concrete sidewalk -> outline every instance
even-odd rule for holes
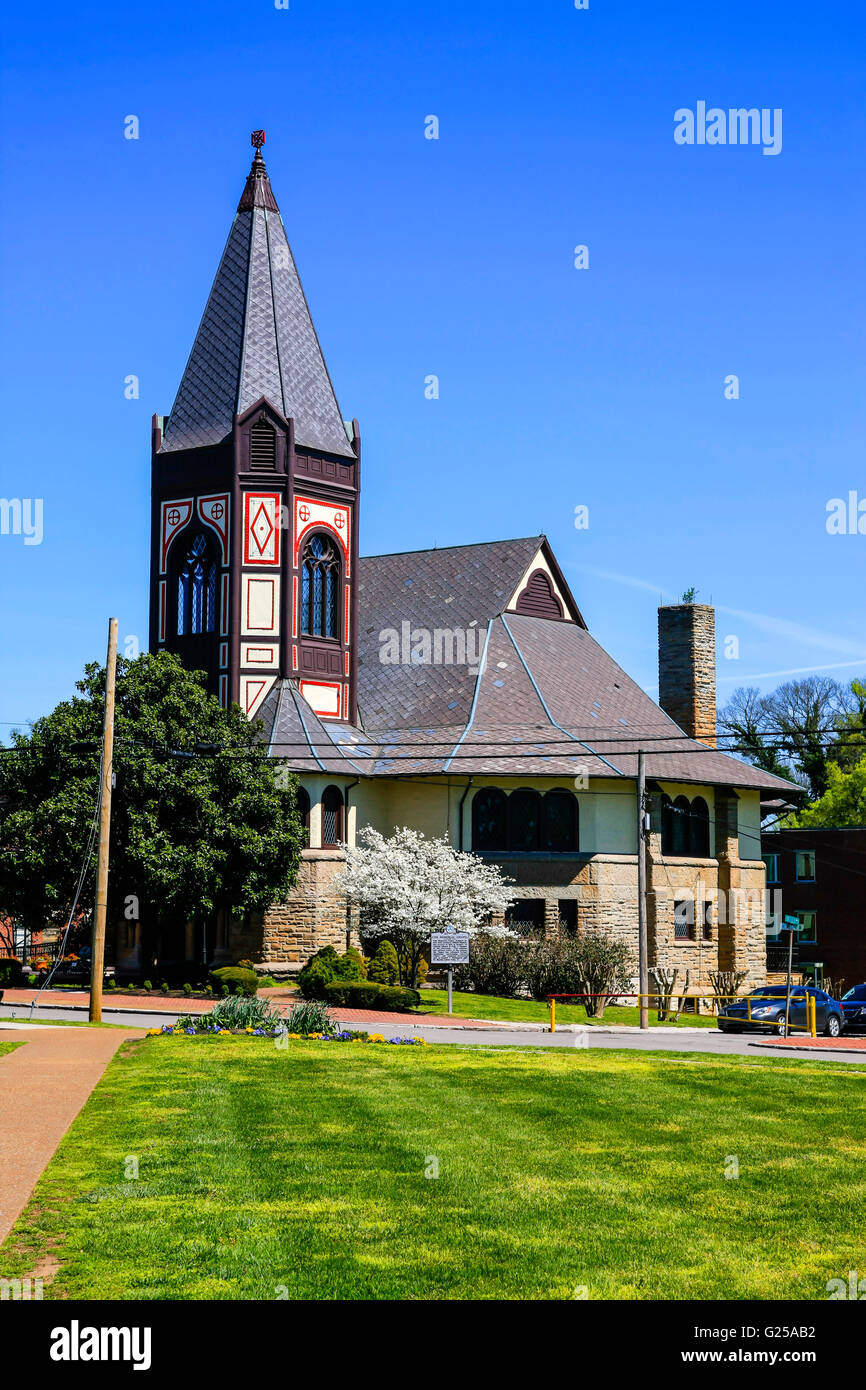
[[[144,1036],[140,1029],[106,1029],[39,1026],[7,1028],[0,1019],[0,1038],[25,1044],[0,1057],[0,1244],[5,1239],[58,1145],[123,1041]]]

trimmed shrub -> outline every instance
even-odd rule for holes
[[[599,931],[584,931],[574,937],[534,941],[527,955],[526,981],[532,997],[539,1000],[556,993],[568,993],[592,995],[612,995],[627,988],[633,967],[631,952],[625,943],[614,939]],[[603,1015],[606,1000],[597,998],[587,998],[583,1001],[589,1015]]]
[[[256,994],[259,982],[255,971],[238,966],[217,967],[209,974],[209,982],[216,986],[227,986],[230,993],[241,994],[250,997]]]
[[[152,982],[149,980],[145,980],[143,984],[143,988],[146,993],[150,993],[153,988]]]
[[[190,998],[193,992],[192,985],[188,982],[183,985],[183,994]]]
[[[330,1003],[355,1008],[403,1011],[417,1006],[422,1001],[419,992],[409,988],[381,985],[373,981],[350,981],[334,980],[325,986],[325,996]]]
[[[22,968],[21,961],[15,957],[0,958],[0,986],[8,986],[13,987],[21,983],[22,976]]]
[[[306,999],[324,999],[324,986],[334,978],[336,961],[340,958],[334,947],[326,946],[314,953],[300,972],[298,978],[298,984],[301,995]]]
[[[454,983],[457,989],[504,997],[520,997],[527,989],[527,957],[534,944],[521,937],[501,937],[485,933],[478,933],[471,939],[469,963],[455,968]]]
[[[390,940],[382,939],[374,955],[367,964],[367,979],[382,985],[394,986],[399,982],[399,963],[396,950]]]
[[[334,966],[334,978],[344,980],[363,980],[366,975],[366,963],[362,954],[355,947],[350,947],[343,955],[339,956]]]
[[[333,967],[329,961],[312,959],[300,973],[298,979],[299,990],[303,998],[307,1000],[321,1000],[325,998],[325,989],[334,979]]]
[[[365,963],[360,953],[354,948],[349,948],[341,957],[333,946],[326,946],[318,951],[311,957],[298,976],[298,985],[303,999],[322,1000],[326,997],[325,992],[327,985],[334,980],[363,981]]]
[[[166,996],[169,992],[169,985],[167,981],[162,981],[160,988],[162,993]]]

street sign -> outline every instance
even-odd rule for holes
[[[795,915],[786,914],[783,918],[784,923],[794,929],[800,928],[800,919]]]
[[[467,964],[469,960],[469,932],[451,932],[431,933],[431,965],[440,965],[451,966],[459,964]]]

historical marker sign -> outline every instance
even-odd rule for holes
[[[469,932],[451,932],[431,933],[431,964],[450,966],[469,963]]]

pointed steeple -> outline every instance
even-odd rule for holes
[[[265,132],[253,132],[256,153],[178,392],[164,431],[162,453],[216,444],[230,436],[236,418],[263,396],[287,419],[294,418],[296,444],[347,457],[354,457],[260,149]]]

